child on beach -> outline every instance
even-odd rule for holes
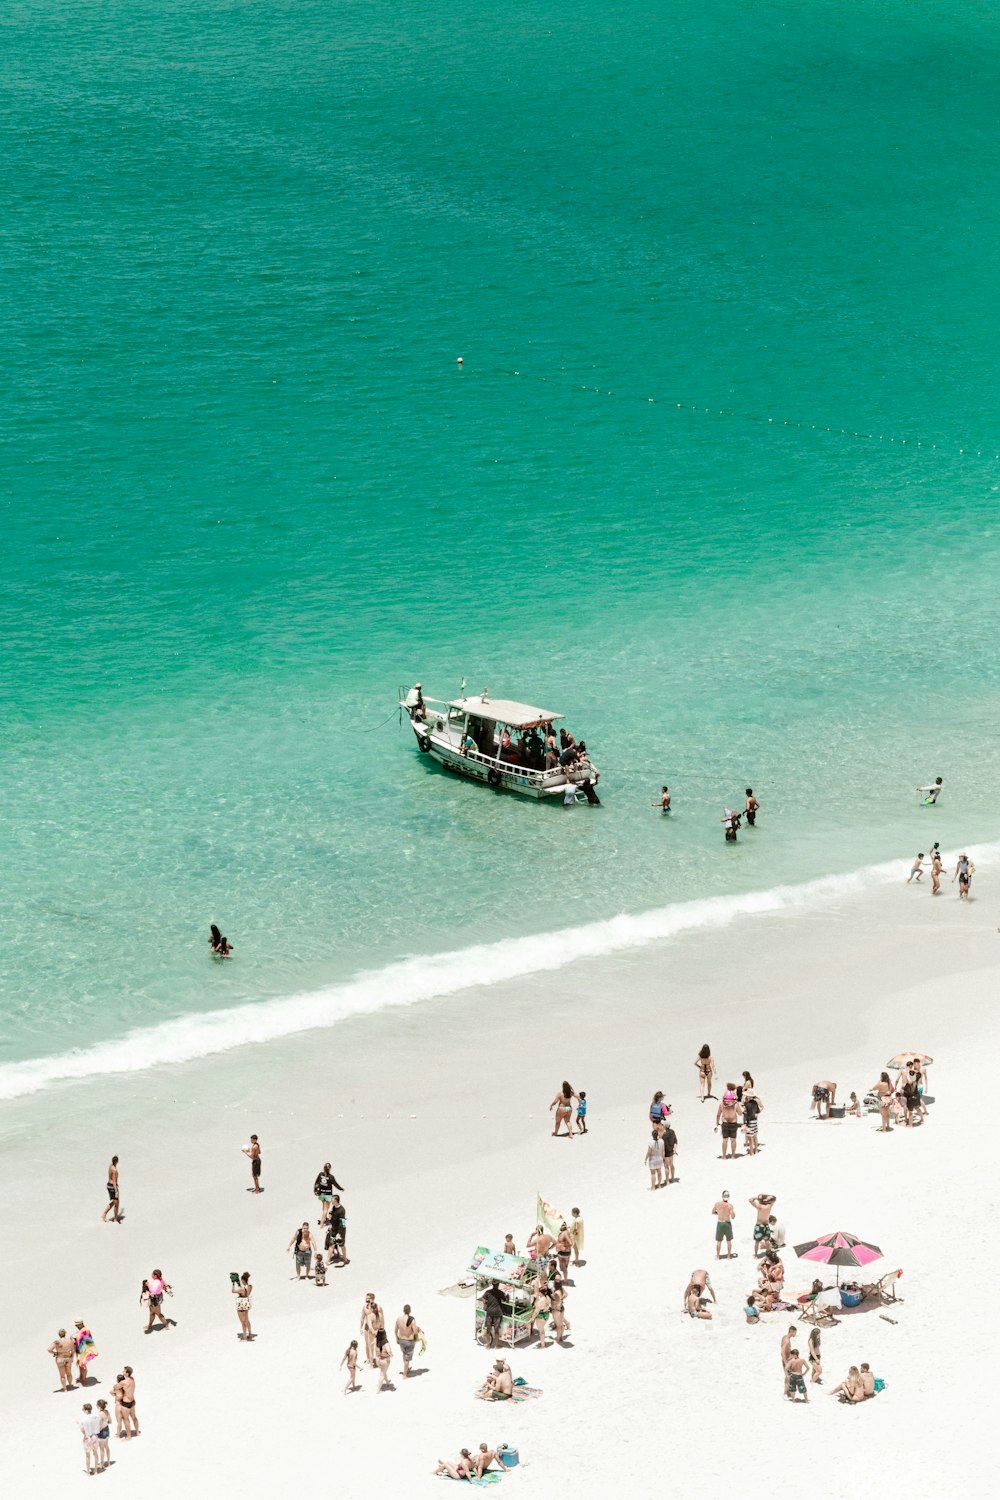
[[[850,1116],[861,1117],[861,1109],[856,1092],[851,1091],[850,1096],[850,1100],[847,1112]]]
[[[906,883],[910,883],[915,880],[919,882],[922,878],[924,855],[921,851],[917,856],[908,875]]]
[[[759,1324],[760,1318],[756,1303],[756,1293],[750,1293],[747,1298],[746,1304],[744,1310],[747,1324]]]
[[[317,1287],[326,1287],[326,1268],[322,1253],[317,1252],[315,1260],[315,1265],[314,1280]]]
[[[587,1106],[586,1091],[580,1091],[578,1101],[576,1114],[578,1131],[582,1134],[587,1132],[586,1116],[587,1112]]]

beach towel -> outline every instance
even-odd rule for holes
[[[540,1388],[531,1387],[523,1383],[515,1383],[513,1391],[512,1398],[515,1402],[523,1402],[541,1397],[542,1391]]]

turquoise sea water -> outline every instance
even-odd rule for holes
[[[677,901],[747,892],[996,834],[1000,450],[995,119],[1000,20],[993,5],[940,0],[719,0],[713,7],[558,0],[501,4],[206,0],[11,0],[3,21],[2,366],[3,589],[0,604],[1,1063],[87,1048],[175,1017],[327,987],[401,957],[562,928]],[[602,768],[603,809],[571,811],[491,795],[429,770],[391,714],[399,685],[449,696],[468,683],[563,710]],[[765,804],[759,830],[726,849],[717,818],[749,783]],[[211,965],[204,937],[216,918],[237,947],[231,965]],[[944,774],[942,805],[919,809],[913,784]],[[648,808],[666,779],[677,798],[672,822]]]

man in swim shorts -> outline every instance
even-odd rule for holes
[[[250,1159],[252,1176],[252,1192],[258,1195],[261,1191],[261,1152],[257,1134],[251,1134],[249,1146],[243,1148],[243,1153]]]
[[[102,1214],[102,1222],[106,1221],[109,1212],[113,1213],[113,1222],[120,1223],[120,1199],[119,1194],[118,1155],[114,1155],[108,1167],[107,1182],[107,1189],[109,1201]]]
[[[806,1361],[801,1358],[797,1349],[791,1349],[790,1353],[791,1357],[785,1367],[786,1394],[794,1403],[800,1394],[803,1401],[808,1404],[809,1400],[804,1378],[805,1373],[808,1367]]]
[[[749,1200],[750,1206],[754,1208],[757,1216],[753,1231],[754,1243],[754,1256],[755,1260],[768,1248],[771,1237],[771,1232],[769,1220],[776,1199],[775,1195],[763,1193]]]
[[[836,1083],[829,1080],[815,1082],[812,1091],[812,1098],[818,1119],[829,1119],[831,1105],[835,1103]]]
[[[712,1212],[717,1217],[715,1256],[717,1260],[721,1258],[720,1252],[722,1241],[727,1243],[727,1258],[733,1258],[732,1246],[733,1236],[733,1223],[735,1216],[735,1211],[729,1199],[729,1191],[724,1191],[721,1198],[714,1206]]]
[[[735,1085],[727,1084],[725,1092],[717,1110],[716,1129],[722,1131],[722,1160],[728,1155],[735,1158],[738,1127],[742,1108],[735,1097]]]

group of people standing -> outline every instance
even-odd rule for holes
[[[72,1336],[63,1327],[47,1350],[54,1358],[60,1382],[60,1393],[74,1390],[73,1367],[76,1362],[79,1389],[86,1388],[91,1382],[90,1367],[99,1354],[92,1334],[83,1320],[76,1320]],[[111,1466],[110,1442],[112,1419],[107,1400],[98,1398],[95,1403],[85,1402],[78,1423],[83,1440],[85,1472],[89,1474],[102,1472]],[[135,1380],[132,1366],[126,1364],[117,1375],[108,1395],[114,1402],[114,1420],[117,1438],[127,1440],[140,1434],[136,1409]]]
[[[935,841],[927,857],[922,851],[918,853],[911,867],[905,883],[922,883],[925,857],[929,864],[931,879],[931,895],[941,894],[941,874],[946,873],[940,849],[939,843]],[[971,884],[976,867],[964,850],[958,855],[954,872],[952,876],[952,884],[957,880],[959,888],[958,893],[960,899],[969,899]]]
[[[392,1350],[385,1324],[384,1312],[374,1293],[367,1292],[361,1312],[359,1331],[365,1344],[365,1366],[377,1371],[378,1379],[377,1392],[396,1389],[389,1378],[389,1369],[392,1359]],[[394,1334],[402,1362],[402,1378],[407,1379],[411,1377],[414,1353],[418,1345],[421,1356],[426,1351],[426,1336],[416,1319],[409,1304],[404,1304],[402,1311],[395,1321]],[[339,1368],[347,1368],[348,1378],[344,1388],[344,1394],[362,1389],[357,1380],[359,1357],[359,1339],[352,1339],[342,1357]]]

